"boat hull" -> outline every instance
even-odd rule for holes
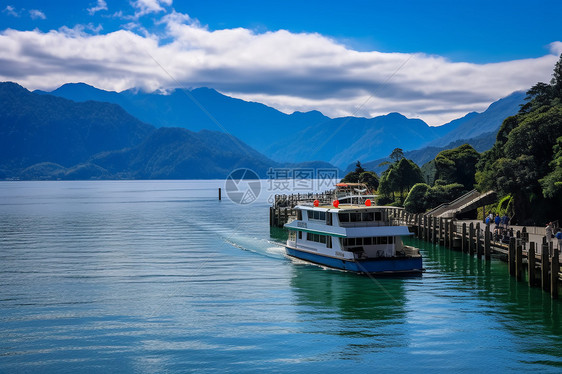
[[[365,274],[389,275],[394,274],[414,274],[423,272],[422,257],[398,257],[374,259],[360,260],[351,261],[322,255],[299,250],[291,247],[286,247],[286,252],[288,256],[293,257],[308,262],[336,269]]]

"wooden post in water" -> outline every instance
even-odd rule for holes
[[[451,250],[454,246],[454,242],[455,224],[453,219],[452,218],[449,222],[449,248],[451,248]]]
[[[534,241],[529,243],[528,258],[528,278],[529,286],[533,287],[536,283],[535,274],[535,245]]]
[[[221,201],[221,189],[219,186],[218,191],[218,200]]]
[[[558,298],[558,275],[560,266],[559,265],[559,256],[558,251],[555,247],[553,250],[553,255],[551,259],[551,285],[550,283],[551,291],[551,296],[554,300]]]
[[[515,276],[515,252],[516,240],[513,236],[512,238],[511,236],[508,249],[508,257],[509,273],[511,276]]]
[[[517,281],[522,279],[523,269],[523,265],[522,258],[523,260],[522,251],[522,244],[520,240],[516,241],[515,263],[515,273]]]
[[[448,248],[449,248],[449,222],[450,221],[446,220],[444,222],[444,232],[443,245]]]
[[[472,239],[474,236],[474,222],[470,222],[470,224],[468,227],[468,252],[471,256],[474,255],[474,243],[472,240]]]
[[[428,224],[428,219],[427,215],[424,215],[423,220],[423,239],[427,241],[429,241],[428,236],[429,231]]]
[[[488,224],[485,229],[484,246],[484,254],[485,260],[489,261],[491,258],[491,249],[490,242],[491,238],[490,225]]]
[[[466,243],[467,228],[466,223],[463,222],[462,227],[461,246],[462,252],[468,252],[467,241]]]
[[[480,259],[482,256],[482,247],[481,238],[480,223],[477,223],[476,226],[476,249],[477,257]]]
[[[549,268],[550,263],[549,262],[548,244],[546,244],[543,239],[543,243],[541,251],[541,281],[542,289],[545,291],[549,291],[550,287]]]
[[[427,218],[427,222],[425,228],[425,240],[429,242],[431,242],[431,217],[428,216]]]
[[[434,244],[438,244],[438,234],[439,232],[438,221],[437,217],[433,217],[433,242]]]

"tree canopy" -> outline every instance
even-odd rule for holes
[[[399,192],[402,196],[409,191],[411,187],[418,183],[423,182],[423,177],[420,168],[411,160],[405,158],[401,158],[390,165],[388,169],[382,174],[379,187],[379,192],[387,196],[394,195],[395,192]]]
[[[375,172],[371,171],[366,171],[361,165],[360,161],[357,161],[355,170],[348,173],[340,182],[353,183],[365,183],[369,189],[373,191],[379,188],[379,178]]]
[[[527,101],[517,115],[505,119],[498,133],[494,147],[483,154],[477,165],[476,179],[479,190],[494,189],[504,196],[511,195],[513,199],[513,214],[520,223],[549,220],[558,218],[562,207],[562,153],[561,149],[562,123],[562,55],[557,63],[550,84],[539,82],[527,92]]]
[[[434,180],[440,180],[447,184],[451,184],[458,183],[463,185],[466,190],[471,190],[474,188],[475,180],[476,165],[481,155],[468,144],[464,144],[454,149],[442,151],[435,157],[435,166],[436,170]]]

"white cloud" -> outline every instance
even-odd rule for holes
[[[562,53],[562,42],[558,41],[556,42],[550,43],[550,45],[549,45],[551,53],[552,53],[556,55],[561,55]]]
[[[41,11],[36,9],[33,9],[29,11],[30,17],[33,19],[41,19],[45,20],[46,19],[46,15]]]
[[[88,13],[91,15],[93,15],[99,11],[106,10],[108,10],[107,5],[105,0],[97,0],[97,4],[96,5],[92,7],[87,9]]]
[[[157,13],[161,12],[165,10],[161,5],[169,6],[172,4],[172,0],[136,0],[131,3],[136,10],[135,15],[137,18],[147,14],[153,13]]]
[[[455,63],[442,57],[423,54],[364,52],[355,51],[319,34],[297,34],[282,30],[274,32],[258,33],[242,28],[211,31],[182,14],[173,12],[162,17],[165,34],[156,35],[144,30],[134,32],[123,30],[103,35],[89,35],[86,27],[47,32],[6,30],[0,33],[0,80],[13,80],[30,89],[53,89],[67,82],[85,82],[100,88],[119,91],[133,87],[149,90],[166,89],[180,85],[186,87],[208,86],[236,97],[265,103],[289,113],[298,110],[304,111],[316,109],[330,116],[358,115],[373,116],[396,111],[411,117],[418,117],[433,125],[441,124],[474,110],[482,111],[492,102],[517,90],[526,90],[538,81],[548,81],[562,48],[562,42],[551,43],[551,53],[542,57],[489,64]]]
[[[7,14],[15,17],[19,17],[20,15],[13,6],[9,5],[7,5],[3,12]]]

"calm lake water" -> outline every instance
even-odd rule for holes
[[[292,262],[283,256],[283,230],[269,231],[267,199],[243,206],[215,196],[223,181],[102,181],[98,182],[0,182],[0,373],[38,372],[45,373],[143,373],[226,372],[239,373],[284,372],[352,373],[375,372],[515,372],[560,373],[562,369],[562,303],[509,277],[505,263],[480,261],[463,254],[413,240],[423,253],[426,272],[421,277],[374,279]]]

